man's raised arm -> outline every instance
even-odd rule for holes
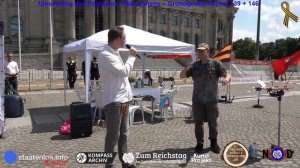
[[[180,74],[180,78],[185,78],[190,76],[187,76],[187,71],[188,71],[192,68],[192,64],[188,64],[181,72]]]

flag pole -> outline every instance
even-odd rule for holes
[[[272,76],[271,65],[271,58],[270,56],[269,66],[269,70],[271,79],[271,84],[273,88],[273,84],[274,76]]]
[[[49,16],[50,32],[50,90],[52,86],[53,70],[53,49],[52,42],[53,34],[53,30],[52,30],[53,28],[52,23],[53,25],[52,20],[52,8],[50,4],[49,9]],[[49,1],[51,5],[52,0],[49,0]]]
[[[21,53],[21,32],[20,27],[21,29],[20,23],[20,19],[21,21],[20,16],[20,0],[17,1],[18,5],[17,3],[18,7],[18,12],[17,10],[18,14],[18,36],[19,50],[19,70],[21,73],[22,68],[22,64]]]
[[[261,7],[261,0],[259,0],[258,12],[257,25],[257,30],[256,45],[256,59],[258,62],[259,58],[259,50],[260,36],[260,21]]]
[[[232,71],[232,66],[231,62],[232,58],[233,47],[233,43],[231,44],[232,46],[232,50],[230,54],[231,56],[231,58],[229,62],[229,73],[233,72]],[[231,82],[229,82],[228,84],[229,90],[229,94],[228,92],[229,96],[229,102],[231,98],[231,87],[230,89]]]
[[[295,68],[293,68],[293,71],[286,82],[285,86],[287,86],[287,85],[289,82],[291,78],[291,77],[295,71]]]

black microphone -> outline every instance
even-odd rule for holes
[[[125,45],[127,49],[130,49],[131,47],[131,45],[127,44]],[[136,58],[137,56],[140,60],[142,58],[137,54],[136,53]]]

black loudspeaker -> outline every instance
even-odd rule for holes
[[[70,115],[71,121],[71,138],[76,138],[84,136],[90,136],[92,133],[92,122],[91,109],[91,105],[87,103],[81,103],[75,102],[77,103],[72,103],[70,106],[71,111]]]
[[[24,106],[23,101],[21,96],[17,95],[5,95],[4,105],[5,109],[5,117],[9,117],[14,118],[23,116],[24,112]]]

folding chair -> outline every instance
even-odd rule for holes
[[[75,83],[74,86],[76,94],[79,100],[79,101],[84,102],[85,102],[85,90],[80,88],[79,84],[77,83]]]
[[[144,115],[143,104],[142,98],[133,98],[134,101],[137,102],[137,105],[129,105],[129,111],[128,109],[129,115],[129,121],[130,125],[132,125],[134,121],[134,115],[137,110],[141,110],[142,114],[143,125],[145,123],[144,119]]]
[[[93,117],[93,123],[95,122],[96,114],[98,110],[99,121],[101,121],[102,116],[103,102],[102,100],[103,90],[95,90],[97,91],[93,91],[93,95],[95,102],[95,109]]]

